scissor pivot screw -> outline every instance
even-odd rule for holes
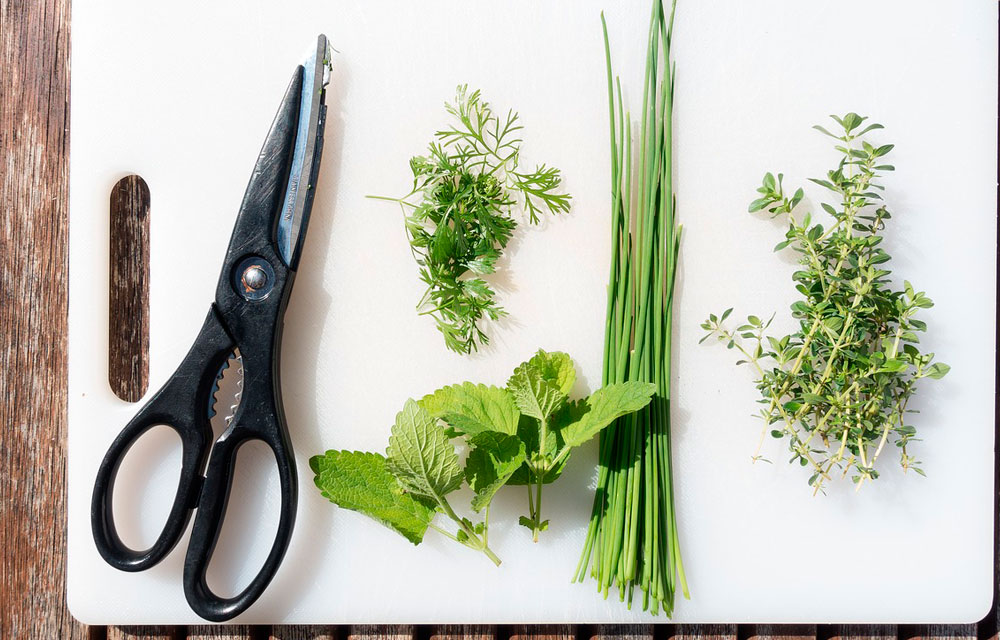
[[[246,288],[256,291],[259,290],[265,286],[267,282],[267,277],[262,268],[258,265],[252,265],[245,270],[242,276],[242,281]]]
[[[233,274],[233,285],[239,295],[249,301],[265,299],[274,286],[275,276],[273,269],[266,260],[258,256],[249,256],[240,261]]]

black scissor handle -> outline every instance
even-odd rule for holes
[[[157,564],[175,547],[185,528],[201,488],[201,474],[213,435],[208,413],[211,390],[216,374],[233,349],[233,340],[226,332],[213,306],[196,340],[180,365],[171,377],[115,438],[101,463],[95,483],[91,511],[92,526],[95,543],[102,557],[115,568],[126,571],[142,571]],[[173,503],[163,529],[152,546],[144,550],[133,550],[121,540],[115,524],[112,499],[117,473],[125,456],[138,439],[150,429],[159,425],[168,426],[177,432],[182,442],[182,467]]]
[[[288,443],[283,440],[276,429],[263,436],[260,430],[243,427],[238,424],[217,441],[211,455],[192,531],[184,567],[184,591],[189,605],[201,617],[216,622],[228,620],[243,612],[257,600],[272,580],[287,550],[293,529],[297,506],[297,479],[294,458]],[[252,440],[261,440],[269,446],[276,460],[279,477],[281,497],[278,529],[270,551],[262,567],[244,590],[230,598],[217,596],[207,584],[207,572],[224,520],[231,489],[237,454],[241,446]]]

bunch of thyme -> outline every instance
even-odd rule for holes
[[[423,315],[432,315],[450,350],[467,354],[490,341],[481,324],[486,319],[494,321],[507,314],[495,299],[495,290],[481,277],[492,273],[518,222],[511,213],[520,203],[533,225],[539,222],[539,214],[568,212],[571,196],[557,192],[561,183],[560,170],[543,164],[528,172],[518,171],[521,141],[519,115],[511,110],[503,117],[496,116],[478,90],[470,93],[465,85],[458,86],[454,103],[445,106],[455,122],[449,128],[436,132],[426,155],[413,157],[409,164],[414,177],[412,191],[401,198],[377,197],[399,203],[403,208],[411,249],[427,289],[417,306]]]
[[[799,254],[800,269],[792,275],[802,299],[791,305],[792,316],[799,321],[798,331],[778,338],[767,334],[770,323],[752,315],[733,330],[724,324],[733,309],[709,317],[702,327],[709,332],[701,341],[713,337],[744,354],[738,364],[748,364],[754,369],[763,407],[759,414],[765,424],[754,460],[761,459],[760,449],[768,431],[776,439],[786,439],[793,461],[812,470],[808,483],[817,492],[822,491],[835,469],[850,474],[857,488],[879,476],[876,463],[890,439],[900,451],[900,466],[924,475],[919,463],[907,450],[917,432],[907,416],[915,412],[908,407],[919,379],[944,377],[950,367],[933,361],[934,353],[920,353],[917,334],[927,328],[915,315],[934,303],[906,281],[902,290],[893,289],[886,266],[891,257],[882,246],[884,228],[891,216],[883,201],[878,177],[894,168],[883,161],[894,145],[874,146],[861,137],[883,126],[873,123],[859,130],[866,118],[850,112],[843,117],[831,116],[843,132],[836,135],[818,125],[814,128],[837,140],[835,148],[842,155],[836,168],[828,172],[826,179],[810,179],[837,196],[838,205],[821,204],[833,222],[827,227],[813,221],[809,212],[799,216],[797,207],[804,195],[802,188],[787,196],[781,175],[767,173],[749,210],[788,216],[788,230],[774,251],[790,248]]]

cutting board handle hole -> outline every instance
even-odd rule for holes
[[[120,179],[112,189],[110,198],[109,307],[109,385],[119,398],[128,402],[136,402],[144,396],[148,387],[149,367],[149,234],[150,193],[147,184],[141,176],[133,174]]]

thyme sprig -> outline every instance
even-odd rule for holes
[[[813,221],[810,213],[799,214],[798,206],[805,195],[800,187],[789,197],[781,175],[766,174],[749,211],[788,216],[788,230],[774,251],[789,248],[798,253],[801,268],[792,275],[802,299],[791,304],[792,317],[799,321],[798,331],[777,338],[767,333],[772,321],[752,315],[734,329],[725,323],[733,309],[711,315],[701,327],[708,331],[702,342],[712,337],[743,354],[737,364],[747,364],[754,369],[764,426],[754,460],[764,459],[760,452],[767,434],[786,441],[794,462],[812,470],[808,483],[817,493],[823,490],[835,471],[851,475],[856,488],[880,476],[875,464],[890,440],[899,449],[901,468],[925,475],[919,461],[910,454],[907,446],[917,439],[909,405],[919,379],[940,379],[950,370],[947,364],[933,362],[934,353],[920,353],[918,333],[926,330],[926,323],[915,316],[919,311],[933,306],[932,300],[905,280],[902,291],[892,287],[882,232],[891,216],[880,193],[884,188],[876,180],[895,168],[884,161],[894,145],[873,146],[862,137],[883,126],[874,122],[860,129],[866,118],[850,112],[843,117],[831,116],[843,132],[837,135],[818,125],[814,128],[835,139],[841,159],[825,178],[810,180],[838,197],[838,205],[820,204],[833,220],[829,227]]]
[[[423,315],[433,316],[449,350],[467,354],[490,342],[482,323],[487,320],[495,321],[507,314],[495,300],[496,292],[483,277],[493,272],[518,223],[512,214],[518,206],[528,213],[530,224],[539,223],[541,214],[568,212],[571,196],[558,191],[562,181],[559,169],[542,164],[529,171],[520,171],[521,126],[517,112],[497,116],[478,90],[469,92],[466,85],[458,86],[454,103],[445,104],[453,124],[435,133],[426,155],[412,157],[409,164],[414,178],[412,190],[401,198],[376,197],[401,204],[412,253],[419,266],[420,277],[427,287],[417,306]]]

